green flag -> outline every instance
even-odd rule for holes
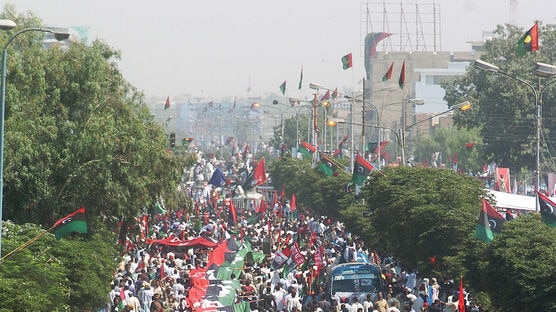
[[[528,52],[534,52],[539,50],[538,37],[538,25],[536,22],[519,40],[517,44],[517,53],[519,57],[524,56]]]
[[[285,96],[286,88],[286,81],[284,81],[280,86],[280,90],[283,96],[284,94]]]
[[[474,234],[475,238],[488,243],[494,239],[494,235],[500,233],[502,226],[505,221],[505,218],[493,208],[487,200],[483,198],[482,207],[477,223]]]
[[[57,221],[53,226],[53,231],[55,235],[56,239],[60,239],[68,234],[72,232],[88,233],[88,229],[86,219],[85,207],[81,207],[69,215]]]
[[[336,172],[337,166],[333,163],[331,159],[324,155],[321,155],[321,161],[319,165],[318,170],[322,172],[326,175],[328,176],[332,176],[336,174]]]
[[[537,191],[536,191],[540,209],[541,217],[544,222],[550,227],[556,227],[556,204],[554,203],[547,197],[541,193]]]
[[[349,53],[341,58],[342,65],[344,70],[351,68],[353,66],[352,61],[352,53]]]
[[[310,158],[311,158],[312,154],[316,151],[316,148],[312,145],[304,141],[303,141],[299,150],[300,154],[301,152],[305,157]]]
[[[352,177],[352,182],[356,184],[357,185],[363,185],[367,177],[374,168],[371,164],[358,154],[356,157],[354,165],[354,169]]]

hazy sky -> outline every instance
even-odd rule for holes
[[[310,81],[332,88],[353,88],[364,75],[362,51],[361,29],[367,25],[364,9],[367,2],[350,0],[228,0],[214,1],[190,0],[7,0],[20,12],[30,11],[43,20],[45,25],[60,26],[88,26],[91,40],[97,38],[123,53],[120,68],[127,80],[150,97],[175,97],[185,94],[204,97],[245,96],[250,85],[252,95],[279,91],[279,85],[286,79],[288,96],[307,97],[311,92],[308,87]],[[482,40],[482,31],[493,30],[497,25],[510,22],[510,0],[437,0],[417,1],[404,1],[408,4],[419,4],[419,11],[424,14],[431,11],[432,3],[439,4],[441,46],[443,51],[470,51],[468,41]],[[556,23],[556,0],[518,0],[513,16],[515,24],[525,29],[531,27],[536,19],[546,23]],[[342,70],[340,58],[349,52],[353,53],[354,69]],[[374,8],[384,2],[393,5],[401,1],[369,1]],[[302,65],[304,74],[302,91],[297,89]],[[385,30],[373,25],[374,32]]]

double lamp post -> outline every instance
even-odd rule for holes
[[[542,98],[544,90],[550,85],[556,82],[556,80],[552,80],[541,86],[541,78],[548,78],[556,75],[556,66],[548,64],[537,62],[534,73],[538,78],[537,86],[535,86],[529,82],[519,77],[511,75],[500,70],[499,67],[481,60],[475,60],[473,66],[479,69],[502,75],[517,81],[527,86],[533,93],[535,97],[536,115],[536,155],[535,172],[536,188],[539,189],[541,184],[540,161],[540,154],[541,146],[540,148],[542,121]],[[537,200],[535,212],[539,212],[539,205]]]

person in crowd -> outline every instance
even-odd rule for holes
[[[378,298],[375,302],[374,305],[375,309],[379,312],[386,312],[389,307],[387,302],[385,298],[383,298],[383,296],[382,292],[378,292]]]

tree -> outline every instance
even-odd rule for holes
[[[452,156],[456,153],[458,171],[475,173],[481,170],[483,164],[484,154],[482,146],[482,138],[479,134],[479,129],[475,128],[471,129],[457,129],[455,126],[450,128],[444,128],[436,129],[431,136],[417,138],[415,156],[415,160],[423,164],[428,162],[430,167],[431,157],[432,153],[437,152],[441,152],[443,156],[443,161],[447,169],[451,169],[454,161]]]
[[[418,167],[399,167],[397,168],[384,168],[383,174],[373,173],[363,188],[363,197],[370,212],[370,222],[379,244],[377,248],[393,255],[407,266],[411,266],[426,275],[431,274],[443,276],[460,276],[464,271],[466,246],[474,244],[473,232],[484,192],[479,181],[473,178],[457,174],[453,171]]]
[[[470,100],[473,104],[473,113],[456,115],[455,123],[469,128],[480,127],[487,160],[494,161],[501,166],[510,168],[512,172],[517,172],[526,167],[531,173],[536,166],[536,123],[537,109],[535,105],[535,94],[526,84],[505,76],[470,67],[466,75],[444,85],[446,92],[445,100],[456,103],[462,100]],[[529,83],[536,89],[538,80],[541,86],[547,82],[532,75],[535,62],[551,63],[556,57],[556,25],[540,26],[542,44],[540,53],[530,53],[523,57],[517,57],[516,44],[526,30],[510,25],[496,27],[493,38],[485,43],[485,53],[480,58],[499,67],[501,71]],[[541,162],[541,172],[549,172],[556,170],[548,142],[555,140],[556,124],[549,121],[556,117],[556,99],[555,86],[553,83],[543,92],[542,103],[543,134]]]
[[[339,173],[338,176],[326,176],[311,167],[311,160],[303,160],[286,157],[275,160],[268,166],[268,170],[272,178],[273,185],[277,188],[284,186],[284,189],[289,192],[293,191],[298,199],[297,203],[298,207],[314,212],[320,215],[324,215],[337,218],[339,215],[339,211],[345,207],[345,203],[354,200],[354,194],[345,192],[345,187],[351,179],[351,174],[344,171]]]
[[[145,104],[142,95],[126,82],[117,68],[119,53],[99,41],[89,44],[74,42],[64,49],[54,46],[46,49],[41,46],[42,33],[30,32],[18,37],[10,47],[6,86],[4,202],[5,217],[18,223],[35,222],[45,226],[81,206],[86,206],[92,228],[107,226],[116,231],[116,219],[128,226],[140,212],[151,206],[161,197],[172,197],[177,191],[182,169],[188,162],[185,157],[178,157],[166,151],[167,136],[162,128],[156,125]],[[15,20],[19,28],[0,34],[0,41],[4,41],[17,30],[30,27],[40,27],[40,21],[34,17],[17,16],[8,8],[2,17]]]
[[[482,247],[481,253],[477,255],[476,272],[474,283],[480,286],[490,297],[493,306],[497,307],[497,311],[556,311],[556,302],[554,295],[556,288],[554,281],[556,274],[556,253],[556,229],[548,227],[542,222],[539,214],[530,213],[505,223],[502,232],[489,244]]]
[[[49,233],[40,238],[26,248],[13,254],[0,264],[0,311],[81,311],[85,309],[92,310],[103,306],[107,300],[112,273],[117,264],[115,260],[118,254],[117,249],[113,242],[113,235],[102,231],[98,231],[85,241],[79,234],[66,236],[63,240],[56,240],[53,234]],[[11,222],[4,222],[3,248],[5,256],[13,250],[46,231],[33,224],[17,225]]]

